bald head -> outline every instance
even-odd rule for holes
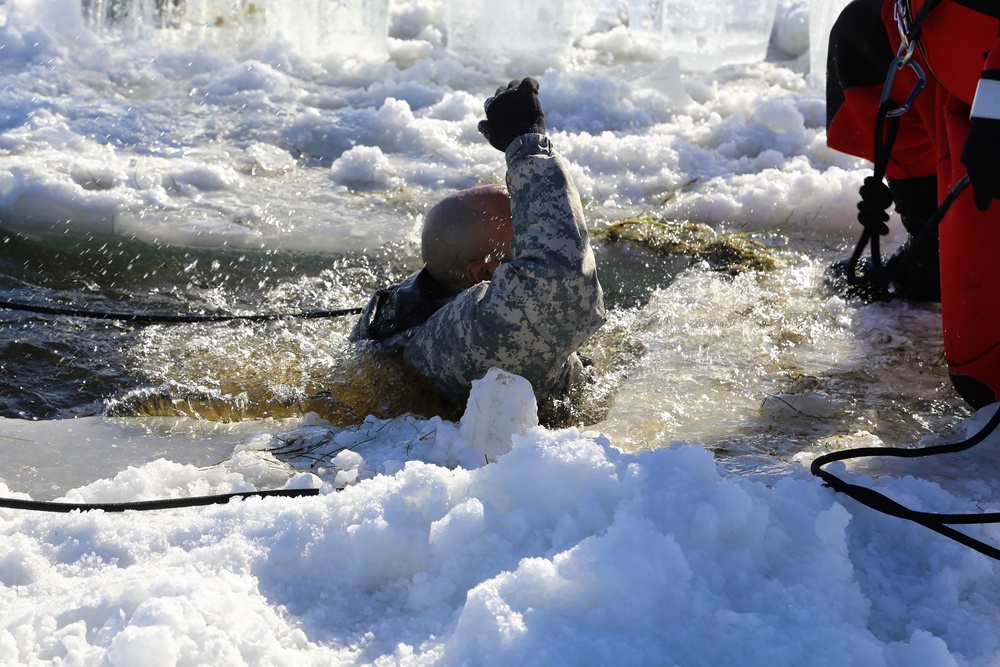
[[[512,231],[510,200],[506,189],[498,185],[485,185],[463,190],[446,197],[428,211],[423,224],[421,243],[423,260],[428,271],[434,278],[454,290],[459,291],[489,278],[500,264],[509,260]]]

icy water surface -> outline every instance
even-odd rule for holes
[[[680,438],[702,441],[723,453],[787,457],[800,450],[838,444],[824,439],[869,433],[889,442],[908,442],[953,423],[966,413],[947,385],[940,350],[938,314],[933,306],[894,304],[863,306],[832,295],[821,282],[829,249],[817,258],[805,255],[820,239],[757,235],[775,266],[733,271],[685,256],[664,257],[654,248],[632,241],[612,242],[599,230],[594,238],[611,309],[609,322],[585,348],[602,374],[599,382],[574,396],[569,406],[546,406],[550,425],[580,424],[614,433],[625,448],[660,446]],[[218,421],[300,416],[312,411],[343,426],[361,422],[369,413],[385,418],[411,412],[457,419],[462,409],[435,398],[422,381],[397,363],[366,358],[345,340],[354,316],[325,319],[291,319],[265,323],[135,324],[4,310],[2,415],[32,420],[94,415],[183,415]],[[3,292],[10,301],[62,306],[83,311],[158,314],[296,313],[361,305],[372,288],[397,280],[416,265],[414,248],[402,246],[367,255],[332,255],[154,248],[142,243],[107,239],[25,238],[9,234],[5,239]]]
[[[708,73],[687,73],[633,36],[607,3],[596,3],[571,47],[538,62],[538,54],[510,55],[502,67],[449,51],[444,2],[389,3],[387,46],[374,45],[359,58],[295,41],[285,21],[243,5],[230,16],[196,20],[209,4],[151,25],[140,6],[92,5],[82,15],[71,2],[2,5],[4,112],[0,133],[0,222],[3,226],[0,295],[12,301],[98,311],[173,314],[291,313],[361,306],[374,290],[419,267],[417,235],[422,214],[443,194],[479,183],[503,181],[503,159],[475,131],[483,99],[511,76],[537,75],[553,141],[570,162],[587,210],[612,317],[586,348],[602,378],[564,403],[541,407],[547,425],[578,424],[607,431],[626,449],[658,447],[679,439],[705,443],[720,453],[778,456],[870,438],[908,443],[967,415],[945,378],[936,307],[896,303],[870,306],[837,299],[821,284],[824,266],[848,251],[856,192],[867,167],[824,147],[825,104],[808,76],[809,52],[786,53],[773,46],[765,61],[720,66]],[[351,318],[243,323],[144,325],[7,311],[0,311],[0,416],[35,420],[85,416],[186,416],[221,422],[318,414],[336,424],[356,424],[370,414],[385,418],[410,413],[458,418],[464,406],[447,405],[398,362],[367,359],[345,341]],[[699,225],[723,239],[750,239],[770,258],[767,265],[738,265],[734,259],[619,235],[615,223],[637,215]],[[782,34],[806,29],[787,19]]]

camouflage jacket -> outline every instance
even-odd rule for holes
[[[507,185],[511,198],[513,227],[512,260],[498,267],[491,280],[466,289],[419,324],[377,343],[384,352],[402,351],[404,360],[432,380],[443,393],[459,401],[467,398],[473,380],[479,380],[493,366],[529,379],[539,400],[564,392],[582,373],[582,363],[575,351],[605,322],[603,295],[586,229],[580,198],[562,157],[554,152],[546,135],[528,134],[517,138],[506,151]],[[375,295],[352,333],[352,339],[368,339],[379,295]]]

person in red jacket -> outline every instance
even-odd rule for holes
[[[946,359],[955,389],[976,409],[1000,399],[1000,205],[991,201],[1000,195],[1000,3],[983,0],[855,0],[846,7],[831,31],[828,61],[828,146],[875,162],[879,157],[875,138],[885,138],[888,129],[876,135],[876,117],[884,99],[899,112],[897,137],[886,162],[882,155],[888,188],[878,179],[867,179],[862,191],[863,200],[884,202],[882,223],[861,220],[869,230],[886,234],[884,209],[893,201],[910,236],[908,242],[885,262],[882,281],[870,265],[861,265],[850,283],[862,296],[879,297],[880,286],[888,284],[888,294],[930,301],[940,295]],[[914,242],[932,213],[967,173],[971,185],[955,199],[937,230],[929,229],[922,244]],[[844,279],[845,264],[840,262],[832,272]],[[861,203],[859,221],[865,216],[865,202]],[[924,78],[927,85],[915,93]],[[889,74],[892,83],[883,90]]]

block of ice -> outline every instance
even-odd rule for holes
[[[816,89],[825,90],[826,74],[826,63],[830,30],[841,12],[850,0],[811,0],[809,22],[810,60],[810,68],[809,81]]]
[[[473,381],[471,391],[466,410],[461,420],[460,432],[473,449],[479,450],[490,463],[512,449],[512,437],[538,425],[537,406],[530,382],[522,377],[492,367],[481,380]]]
[[[658,35],[664,56],[677,56],[682,69],[689,71],[708,71],[725,64],[762,61],[766,54],[777,8],[777,0],[716,0],[706,3],[695,0],[629,0],[629,26],[638,35]]]
[[[291,43],[298,52],[309,57],[320,58],[332,55],[350,55],[379,61],[387,55],[388,0],[82,0],[82,12],[92,30],[101,34],[112,33],[127,36],[147,36],[152,28],[169,29],[174,37],[186,37],[213,47],[238,49],[266,36],[279,38]]]
[[[148,3],[141,0],[81,0],[81,13],[89,28],[100,35],[114,31],[121,32],[134,29],[145,24],[155,26],[156,10]]]
[[[662,26],[662,0],[629,0],[628,9],[628,22],[630,30],[637,34],[659,33]]]
[[[571,46],[581,24],[581,15],[585,8],[582,0],[505,0],[501,2],[494,0],[446,0],[447,45],[450,51],[460,56],[474,56],[488,62],[503,64],[526,57],[551,57],[564,52]]]
[[[772,33],[771,44],[786,55],[796,58],[809,51],[809,34],[810,0],[779,0],[778,8]]]
[[[677,105],[683,105],[689,102],[690,98],[684,87],[678,59],[674,57],[665,57],[646,67],[634,67],[633,71],[639,74],[632,79],[634,85],[655,90],[665,96]]]
[[[318,58],[334,54],[360,56],[366,58],[381,58],[387,51],[388,13],[388,0],[268,0],[265,19],[269,30],[280,31],[301,53]]]

